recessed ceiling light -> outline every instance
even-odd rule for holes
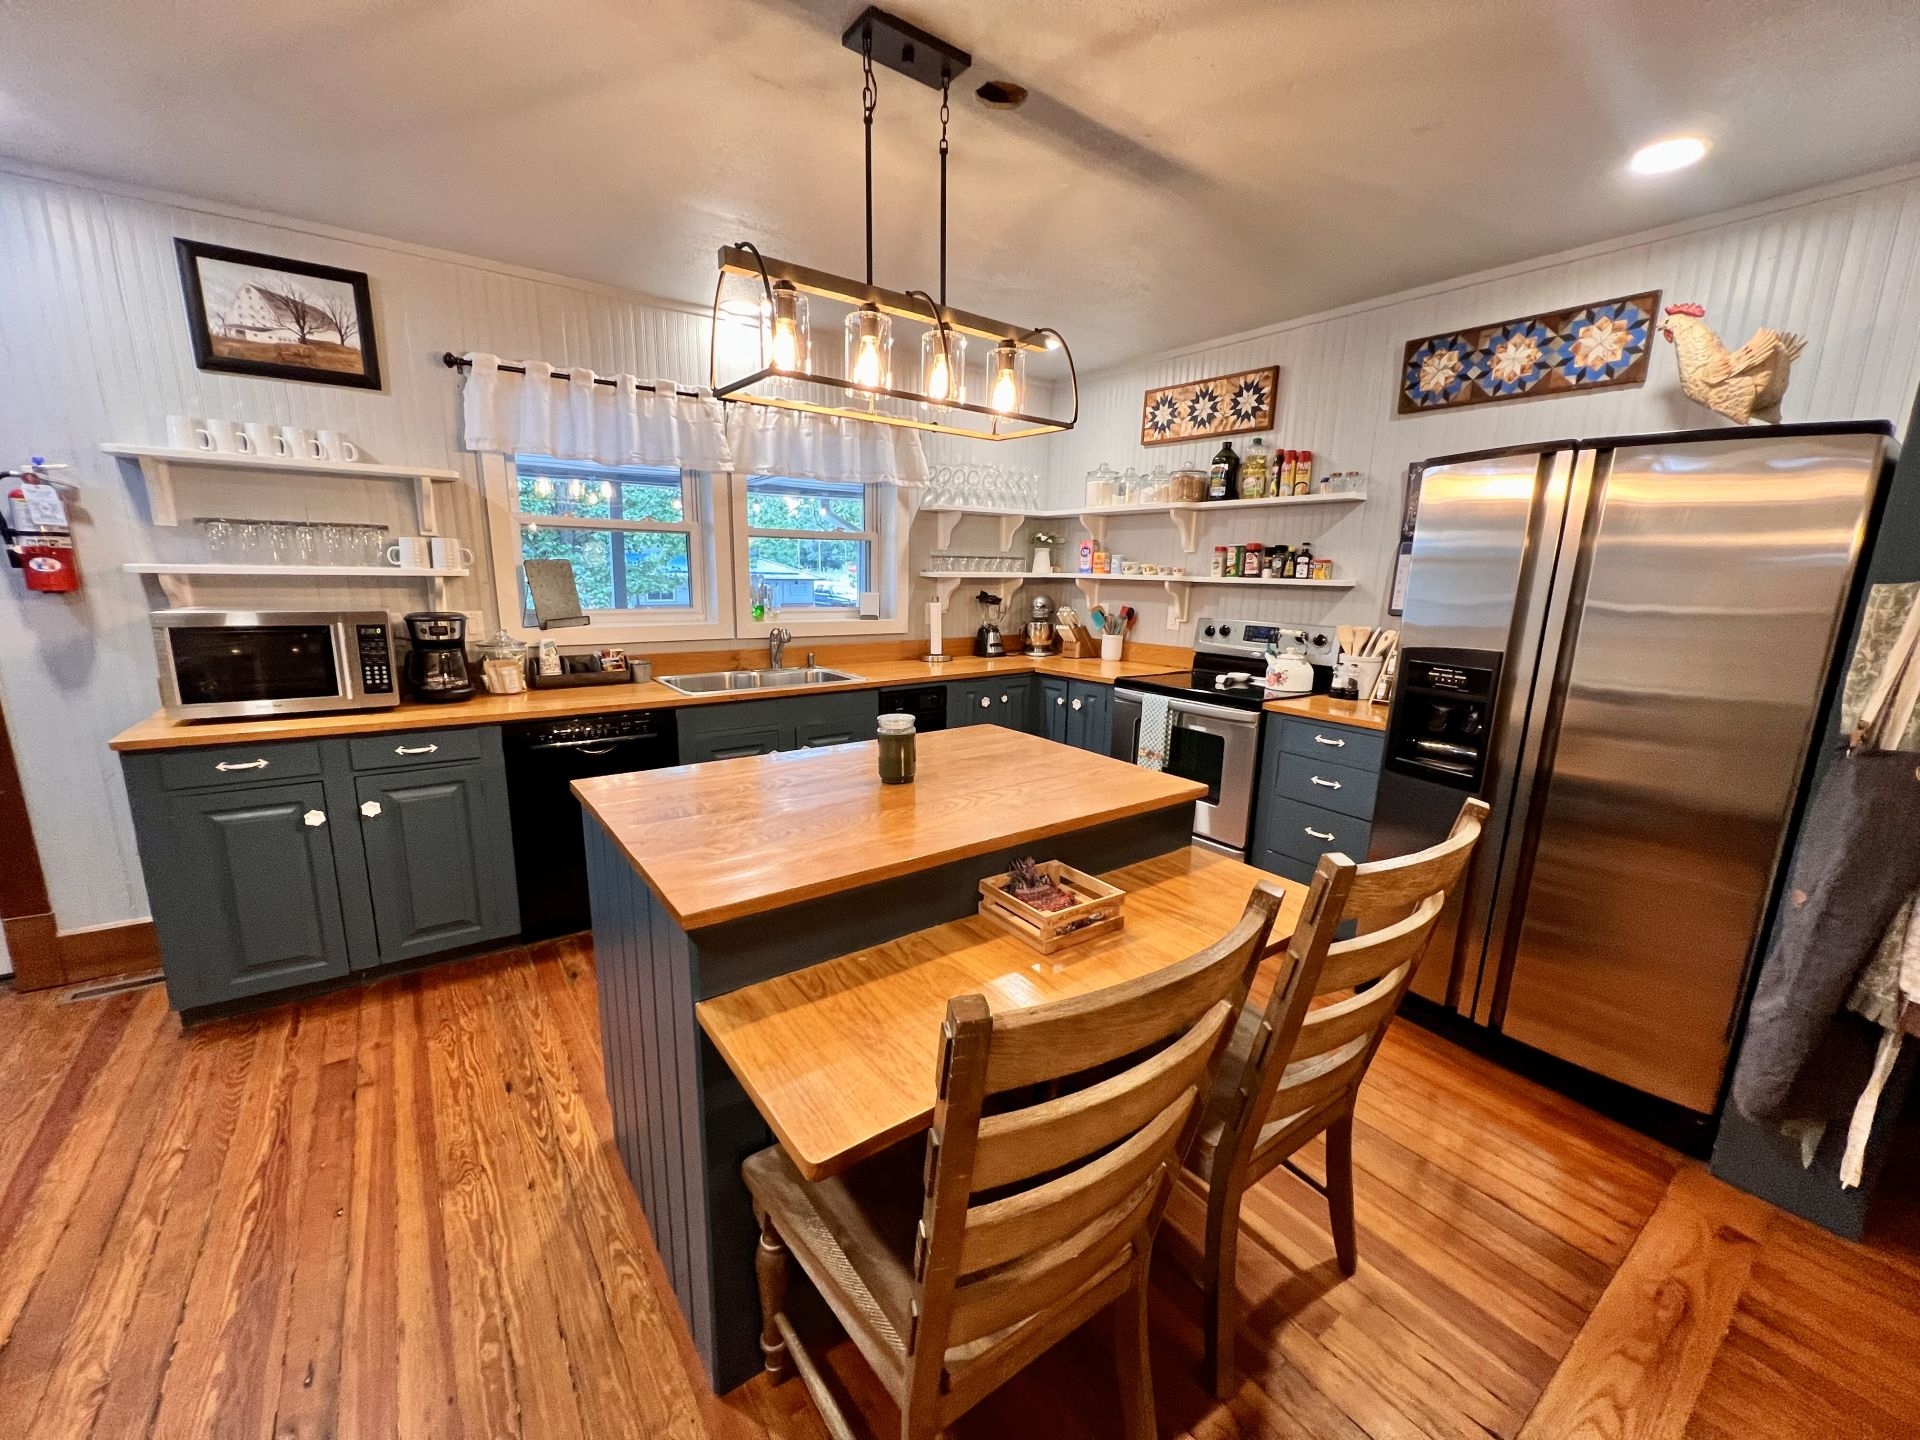
[[[1646,145],[1635,152],[1630,161],[1630,168],[1634,173],[1644,175],[1662,174],[1686,168],[1699,162],[1707,154],[1709,147],[1706,141],[1698,137],[1684,136],[1662,140]]]

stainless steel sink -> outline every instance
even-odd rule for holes
[[[864,678],[853,673],[818,667],[734,670],[661,677],[663,683],[685,694],[697,695],[765,689],[782,689],[858,681]]]

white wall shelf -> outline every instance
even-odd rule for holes
[[[179,524],[173,485],[175,466],[239,469],[268,474],[404,481],[413,484],[420,534],[438,534],[432,485],[457,481],[461,474],[457,470],[383,464],[288,458],[113,442],[100,447],[105,454],[137,463],[148,493],[153,524],[170,528]]]
[[[1100,587],[1104,585],[1158,584],[1163,586],[1170,598],[1167,629],[1178,630],[1188,622],[1190,589],[1195,585],[1230,586],[1276,590],[1342,592],[1352,589],[1354,582],[1335,580],[1269,579],[1253,577],[1076,575],[1071,576],[1091,606],[1099,604]]]
[[[1116,516],[1163,514],[1169,516],[1179,534],[1184,553],[1195,553],[1200,515],[1217,511],[1308,506],[1336,506],[1364,504],[1365,493],[1332,492],[1295,496],[1199,502],[1171,502],[1145,505],[1081,506],[1060,509],[930,506],[923,512],[936,516],[936,549],[946,549],[959,520],[968,516],[990,516],[999,519],[1000,549],[1009,548],[1022,523],[1029,520],[1077,519],[1096,540],[1104,540],[1107,521]]]
[[[125,573],[154,577],[170,606],[179,607],[191,604],[191,581],[197,577],[335,578],[422,578],[430,580],[433,609],[446,609],[444,580],[464,577],[471,573],[466,568],[448,569],[394,566],[249,564],[214,562],[154,562],[128,562],[121,567]]]

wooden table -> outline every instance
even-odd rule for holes
[[[1097,874],[1188,850],[1202,785],[987,724],[919,736],[918,780],[907,786],[881,786],[873,742],[666,769],[576,783],[584,810],[603,1048],[618,1145],[710,1376],[721,1391],[748,1380],[760,1365],[752,1259],[756,1230],[738,1166],[773,1137],[753,1102],[695,1018],[695,1006],[847,956],[961,921],[978,907],[977,881],[1029,853]],[[1153,946],[1154,922],[1143,913],[1118,949],[1138,964],[1161,963],[1223,933],[1231,919],[1170,930]],[[884,1049],[899,1041],[891,1021],[871,1019],[837,1038]],[[924,1047],[933,1033],[914,1010],[903,1044]],[[1236,913],[1252,880],[1246,879],[1219,914]],[[909,1063],[923,1082],[933,1071],[929,1053]],[[1062,957],[1063,976],[1084,967],[1084,957]],[[1002,949],[1002,971],[1019,958]]]
[[[1181,960],[1216,940],[1236,923],[1255,884],[1266,882],[1287,891],[1275,933],[1290,933],[1306,889],[1195,845],[1107,873],[1103,878],[1126,891],[1126,926],[1118,933],[1046,956],[978,917],[957,920],[710,999],[695,1007],[699,1022],[801,1173],[820,1180],[927,1126],[931,1120],[940,1029],[950,997],[978,992],[997,1013],[1101,989]]]

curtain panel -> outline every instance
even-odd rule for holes
[[[614,466],[657,466],[712,473],[733,470],[734,462],[727,438],[723,405],[705,389],[692,398],[678,395],[673,381],[655,380],[650,391],[630,373],[612,376],[613,385],[597,384],[594,372],[579,366],[561,373],[541,362],[521,362],[526,374],[502,370],[499,356],[475,351],[466,357],[471,364],[463,390],[464,441],[468,450],[537,455]],[[564,374],[565,384],[555,382],[556,373]]]

